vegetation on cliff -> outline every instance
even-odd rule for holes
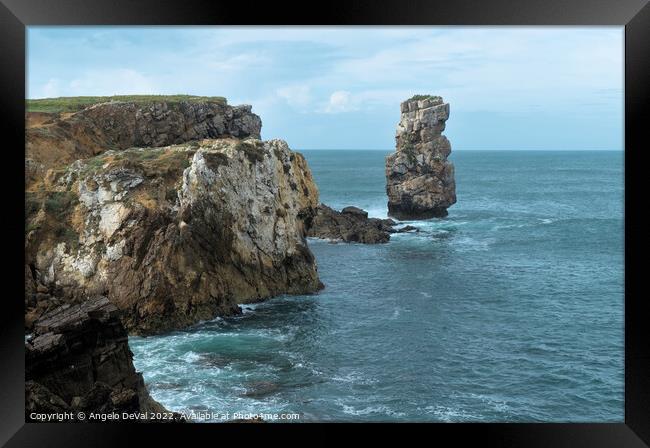
[[[426,100],[439,100],[443,99],[439,96],[436,96],[428,94],[415,94],[410,98],[406,101],[408,102]]]
[[[26,112],[33,112],[54,113],[65,112],[76,112],[90,106],[97,104],[111,102],[127,102],[137,104],[148,104],[157,102],[174,103],[184,102],[201,103],[213,102],[225,105],[227,101],[224,97],[216,96],[172,95],[116,95],[112,96],[88,96],[66,97],[31,99],[26,99]]]

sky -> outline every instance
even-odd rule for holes
[[[400,102],[415,94],[441,95],[452,111],[445,132],[455,150],[623,150],[623,27],[423,27],[419,26],[369,27],[86,27],[49,27],[29,27],[27,31],[27,98],[93,95],[144,94],[185,94],[227,97],[229,104],[250,104],[262,120],[262,139],[283,138],[294,149],[394,149]]]

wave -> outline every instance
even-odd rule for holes
[[[425,413],[435,416],[439,420],[445,422],[474,421],[481,421],[481,416],[476,415],[459,408],[454,408],[446,406],[434,405],[436,406],[428,406],[423,409]]]
[[[249,304],[241,304],[239,305],[241,309],[243,314],[249,314],[254,312],[261,304],[259,303],[251,303]]]
[[[201,359],[201,355],[197,353],[192,351],[188,351],[185,355],[181,356],[180,359],[187,363],[193,363],[197,362]]]
[[[337,375],[332,377],[331,379],[336,382],[348,383],[362,385],[373,385],[378,382],[376,379],[367,377],[362,374],[363,373],[357,372],[353,372],[343,375]]]
[[[497,241],[494,238],[478,239],[466,236],[465,237],[457,238],[455,241],[455,249],[461,252],[474,251],[487,251],[491,245],[492,245]]]
[[[393,411],[385,406],[372,406],[361,409],[357,409],[351,406],[347,405],[343,405],[343,412],[347,414],[356,416],[374,414],[380,414],[392,416],[403,416],[406,415],[402,412]]]
[[[406,414],[402,412],[396,411],[384,405],[368,406],[361,408],[357,408],[351,405],[339,402],[336,403],[342,407],[343,413],[350,415],[359,416],[374,415],[384,415],[394,417],[404,417]]]

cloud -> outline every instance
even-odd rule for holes
[[[540,104],[547,110],[554,110],[561,104],[565,106],[581,102],[592,96],[596,90],[622,83],[622,64],[621,31],[614,29],[594,30],[501,28],[497,29],[463,28],[439,33],[422,31],[419,35],[378,46],[340,58],[332,70],[311,81],[313,85],[344,85],[358,101],[372,92],[375,97],[390,97],[388,92],[403,91],[448,95],[457,106],[468,111],[479,111],[501,109],[513,111],[528,109],[530,103]]]
[[[240,71],[254,68],[262,65],[271,63],[273,61],[268,57],[256,52],[244,53],[231,56],[225,56],[213,53],[209,54],[205,51],[200,51],[199,57],[207,60],[205,68],[217,71]]]
[[[135,70],[129,69],[116,69],[114,70],[90,71],[81,76],[70,81],[68,88],[72,95],[105,95],[128,94],[150,94],[157,93],[157,88],[155,82],[143,74]]]
[[[289,85],[291,86],[286,86],[276,89],[276,95],[292,107],[297,109],[304,110],[311,103],[312,99],[310,87],[306,85]]]
[[[350,91],[340,90],[334,92],[330,95],[329,100],[325,107],[322,110],[323,112],[328,113],[336,113],[347,112],[358,109],[353,103]]]
[[[159,93],[157,86],[150,78],[134,70],[128,69],[113,69],[115,70],[88,71],[77,77],[65,82],[58,78],[51,78],[41,86],[35,86],[33,94],[30,86],[30,97],[39,98],[66,96],[106,96],[122,94],[150,94]]]
[[[61,84],[60,80],[55,78],[50,78],[45,84],[42,88],[43,96],[52,98],[53,97],[58,97],[62,95],[60,93],[61,89]]]
[[[545,115],[570,123],[580,120],[593,123],[592,129],[606,129],[598,124],[622,121],[623,31],[621,27],[248,27],[55,27],[29,27],[28,32],[28,90],[30,98],[70,95],[102,95],[139,93],[223,95],[233,104],[243,100],[259,112],[270,135],[282,136],[296,129],[300,144],[313,146],[321,137],[323,123],[361,123],[392,128],[399,114],[399,103],[414,94],[438,94],[451,104],[453,116],[472,121],[462,124],[480,139],[483,134],[487,145],[504,145],[504,139],[495,140],[477,117],[499,116],[504,126],[526,113],[533,130]],[[585,146],[600,145],[606,136],[602,133],[584,133]],[[454,133],[455,120],[450,120],[447,132]],[[557,145],[561,138],[549,138],[549,145]],[[340,137],[342,146],[348,144],[345,137]],[[522,147],[529,142],[516,142]]]

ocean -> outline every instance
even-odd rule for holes
[[[185,330],[152,337],[129,337],[135,365],[143,374],[151,395],[171,411],[300,415],[291,421],[400,422],[622,422],[624,418],[624,231],[623,152],[608,151],[454,151],[449,158],[455,163],[458,202],[444,219],[408,222],[421,230],[417,233],[394,234],[386,245],[337,244],[309,239],[325,288],[319,295],[278,297],[259,304],[244,306],[243,316],[213,320]],[[390,151],[350,151],[312,150],[303,152],[318,184],[322,202],[336,209],[351,205],[367,209],[371,217],[386,217],[384,158]]]

